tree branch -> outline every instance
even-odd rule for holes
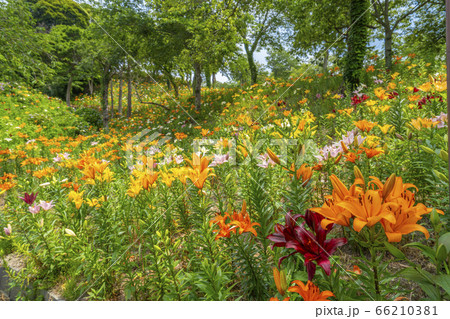
[[[139,103],[143,104],[147,104],[159,106],[163,108],[168,111],[170,111],[168,107],[164,105],[157,103],[153,102],[149,102],[143,101],[142,100],[138,91],[135,85],[133,85],[134,89],[134,90],[139,101]]]
[[[399,23],[410,15],[414,13],[424,6],[430,2],[429,0],[425,0],[414,8],[408,11],[397,19],[397,20],[394,24],[392,28],[392,32],[393,31],[397,28]]]

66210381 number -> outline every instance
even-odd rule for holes
[[[431,316],[437,316],[437,306],[421,306],[417,305],[415,306],[377,306],[375,310],[376,315],[395,316],[397,315],[402,316],[411,316],[415,315],[418,316],[422,315]]]

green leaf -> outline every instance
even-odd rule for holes
[[[406,258],[403,252],[391,244],[387,242],[384,242],[384,244],[388,251],[394,256],[399,259],[404,259]]]
[[[427,246],[420,243],[410,243],[405,245],[405,246],[409,246],[419,248],[425,256],[426,256],[431,259],[434,264],[436,260],[435,257],[435,251],[431,248]]]
[[[439,289],[431,284],[418,283],[418,284],[425,293],[429,296],[431,300],[438,301],[436,300],[441,300]]]
[[[450,275],[443,274],[441,275],[436,275],[435,278],[435,282],[446,291],[446,292],[450,297]]]
[[[440,262],[444,262],[447,257],[447,250],[444,244],[439,244],[436,254],[436,259]]]
[[[415,282],[417,283],[430,284],[434,283],[422,274],[416,269],[412,268],[407,268],[402,270],[397,274],[404,278]]]
[[[438,240],[438,244],[441,245],[441,244],[444,245],[448,253],[449,252],[450,254],[450,232],[443,234]]]

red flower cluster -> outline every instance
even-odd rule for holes
[[[287,213],[285,219],[285,225],[277,224],[275,227],[275,232],[266,238],[274,242],[274,247],[283,247],[296,249],[295,251],[279,259],[279,266],[284,259],[296,253],[301,253],[305,258],[305,264],[308,275],[308,280],[312,280],[316,270],[316,262],[318,266],[322,267],[326,274],[330,276],[331,266],[329,259],[330,255],[334,253],[338,247],[347,243],[347,238],[338,238],[326,240],[326,237],[333,227],[322,228],[320,224],[324,217],[307,209],[305,215],[292,215]],[[304,224],[298,225],[296,221],[300,217],[304,219],[310,230],[310,232],[304,228]]]
[[[353,105],[353,106],[361,103],[369,98],[370,97],[365,94],[363,94],[360,98],[358,95],[354,95],[351,99],[351,105]]]
[[[388,97],[389,99],[393,99],[400,94],[396,93],[398,92],[392,91],[394,92],[389,93]]]
[[[424,105],[425,105],[433,99],[438,99],[439,97],[439,102],[443,102],[443,100],[442,96],[428,95],[425,97],[423,97],[420,101],[419,99],[418,105],[420,108]]]

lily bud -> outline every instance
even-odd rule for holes
[[[441,222],[437,211],[435,210],[437,209],[433,209],[430,215],[430,220],[432,224],[432,225],[437,226]]]
[[[230,216],[233,212],[233,209],[231,204],[229,203],[228,202],[227,208],[227,212]]]
[[[246,211],[247,205],[245,200],[244,198],[242,206],[241,213],[244,214],[248,211]]]
[[[67,236],[72,237],[76,237],[76,235],[73,231],[69,229],[65,229],[65,232]]]
[[[396,177],[395,173],[392,173],[388,179],[386,181],[383,188],[382,195],[383,200],[387,200],[386,199],[392,191],[395,185]]]
[[[349,193],[349,192],[345,185],[341,182],[337,176],[333,174],[334,175],[330,176],[330,180],[332,184],[333,187],[333,191],[336,192],[337,196],[341,199],[344,199]]]
[[[339,154],[339,155],[336,159],[334,163],[334,164],[338,164],[342,157],[342,154]]]
[[[360,170],[357,166],[354,166],[354,172],[355,178],[360,179],[364,182],[364,177],[361,171]]]
[[[344,143],[342,142],[344,141],[341,141],[341,145],[344,153],[347,154],[348,153],[348,149]]]
[[[442,149],[439,154],[440,158],[445,161],[448,162],[449,160],[448,152],[447,152]]]
[[[435,154],[434,150],[431,149],[423,145],[420,145],[420,148],[427,153],[431,154]]]
[[[283,270],[279,271],[275,266],[273,269],[274,282],[275,280],[276,287],[279,293],[283,296],[284,296],[288,287],[286,279],[285,271]]]
[[[10,224],[9,223],[5,229],[4,227],[4,232],[6,236],[11,236],[12,232],[12,228]]]
[[[272,161],[276,163],[276,164],[280,164],[280,160],[277,155],[274,154],[270,148],[266,148],[268,149],[266,150],[268,154]]]

